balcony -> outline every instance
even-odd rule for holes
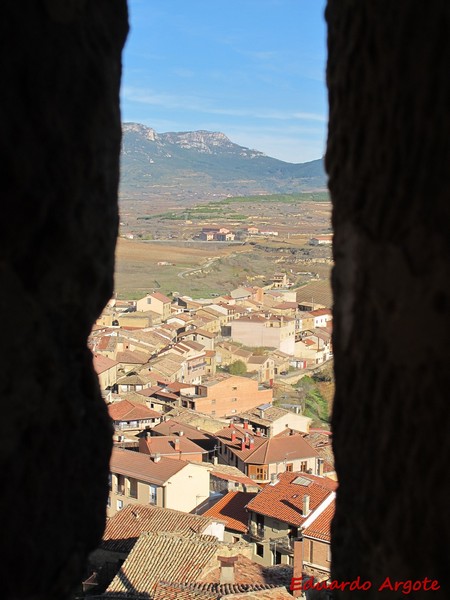
[[[286,536],[271,540],[271,543],[275,544],[278,549],[291,554],[294,552],[294,543],[298,538],[291,536],[286,535]]]
[[[250,530],[250,535],[255,538],[260,539],[264,539],[265,535],[265,530],[264,526],[251,523]]]

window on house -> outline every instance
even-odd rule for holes
[[[256,478],[259,480],[263,480],[267,479],[267,468],[265,467],[256,467]]]
[[[292,472],[293,470],[293,463],[287,463],[285,468],[286,472]]]
[[[117,500],[117,510],[120,511],[123,507],[123,501],[121,500]]]
[[[274,564],[276,565],[281,564],[282,559],[282,555],[280,552],[276,551],[274,553]]]
[[[107,505],[110,509],[111,505],[111,498],[112,497],[108,496],[107,501]]]
[[[300,471],[302,472],[306,472],[307,470],[307,461],[301,461],[300,466]]]
[[[211,399],[211,404],[214,405],[216,404],[216,400],[214,398],[212,401]]]
[[[152,504],[156,504],[157,500],[157,490],[156,486],[150,485],[149,488],[149,503]]]
[[[211,412],[211,416],[215,416],[216,415],[216,411],[214,410],[212,411]]]
[[[129,496],[133,498],[137,498],[137,480],[134,479],[130,479]]]
[[[263,544],[256,543],[256,555],[262,557],[264,556],[264,548]]]
[[[331,562],[332,558],[331,551],[331,547],[329,544],[327,547],[327,561],[330,562]]]

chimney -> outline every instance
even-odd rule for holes
[[[180,451],[180,440],[178,437],[174,439],[174,450],[178,452]]]
[[[319,458],[318,461],[318,474],[319,476],[323,476],[324,472],[324,460],[321,458]]]
[[[232,443],[236,442],[236,432],[234,429],[231,433],[231,441]]]
[[[217,556],[220,563],[220,577],[219,584],[235,584],[235,563],[238,559],[238,557],[223,557]]]
[[[252,436],[249,440],[249,447],[251,450],[254,449],[254,443],[255,441],[253,437]]]
[[[241,441],[241,451],[244,451],[245,449],[246,442],[245,438],[242,438]]]
[[[306,494],[306,495],[303,496],[302,503],[302,513],[303,515],[307,515],[310,511],[310,496]]]
[[[160,453],[154,453],[156,454],[152,455],[153,462],[156,463],[160,461],[161,460],[161,456]]]
[[[179,431],[179,435],[180,437],[184,435],[184,431],[180,430],[182,431]]]
[[[258,427],[256,429],[256,435],[259,436],[261,435],[261,429],[262,428]]]
[[[243,426],[244,430],[248,430],[249,428],[248,420],[244,420]]]
[[[229,428],[233,428],[234,424],[233,419],[231,419],[229,424]]]
[[[293,577],[292,579],[295,584],[294,589],[292,592],[293,597],[301,597],[303,594],[302,590],[303,562],[303,537],[298,541],[294,541],[294,552],[293,573]]]

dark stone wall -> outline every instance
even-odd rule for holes
[[[408,0],[329,0],[327,10],[329,56],[327,73],[330,105],[329,139],[326,160],[333,203],[334,251],[334,339],[336,390],[333,419],[334,448],[340,485],[337,496],[337,511],[333,526],[333,578],[344,581],[358,576],[373,583],[370,593],[344,593],[340,597],[448,598],[450,565],[447,544],[449,529],[447,485],[450,442],[449,391],[450,240],[449,235],[450,188],[450,3],[446,0],[421,3]],[[440,592],[387,593],[378,591],[378,585],[388,576],[393,580],[439,579]]]
[[[0,391],[3,403],[0,451],[2,558],[0,565],[0,587],[3,598],[64,599],[80,576],[87,553],[95,547],[104,528],[111,429],[86,342],[91,326],[112,293],[115,241],[118,223],[117,196],[121,132],[118,96],[121,70],[121,51],[128,31],[126,0],[7,0],[2,3],[0,26],[2,92],[0,96],[0,163],[2,167],[2,232],[0,243],[1,310],[2,326]]]

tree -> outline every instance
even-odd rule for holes
[[[230,364],[228,368],[228,372],[233,375],[243,375],[247,373],[247,368],[245,363],[241,360],[236,360],[236,361]]]

